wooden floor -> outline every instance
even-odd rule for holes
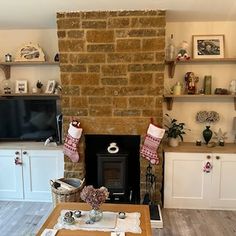
[[[52,209],[52,204],[50,203],[22,202],[18,202],[0,201],[0,236],[31,236],[35,235],[37,231],[41,226],[51,211]]]
[[[153,236],[232,236],[236,235],[236,211],[193,210],[175,209],[162,209],[162,214],[164,225],[164,229],[153,229]],[[52,204],[48,203],[22,202],[16,202],[0,201],[0,236],[34,236],[52,209]]]
[[[236,211],[225,211],[207,210],[173,209],[162,209],[162,214],[164,226],[163,229],[158,229],[153,232],[153,236],[232,236],[236,235]]]

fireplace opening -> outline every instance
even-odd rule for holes
[[[117,201],[125,201],[129,200],[132,196],[131,197],[132,192],[128,193],[127,178],[127,162],[128,154],[97,154],[98,165],[97,166],[97,171],[98,185],[100,186],[104,186],[108,188],[110,193],[110,199],[112,202]]]
[[[139,158],[140,136],[136,135],[85,135],[85,155],[86,183],[99,187],[103,186],[107,187],[110,193],[109,202],[138,203],[140,203],[140,165]],[[117,149],[108,150],[111,145],[116,145]]]

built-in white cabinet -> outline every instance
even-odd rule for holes
[[[22,148],[14,149],[0,149],[0,199],[5,200],[16,200],[39,201],[51,201],[51,197],[50,180],[53,179],[62,178],[64,174],[64,156],[62,150],[57,148],[53,149],[47,149],[42,147],[42,149],[20,149]]]
[[[236,179],[236,154],[214,153],[165,152],[164,185],[164,208],[182,208],[205,209],[236,209],[236,188],[233,186]],[[209,162],[212,168],[208,172],[204,172],[204,166]]]
[[[0,150],[0,199],[6,199],[4,200],[13,199],[23,199],[23,173],[22,166],[19,166],[15,164],[16,152],[20,152],[20,150]]]
[[[212,169],[212,180],[211,185],[212,189],[211,193],[212,193],[210,202],[210,206],[214,208],[214,207],[219,208],[226,208],[224,209],[231,208],[236,209],[236,183],[235,185],[236,178],[236,154],[223,154],[220,153],[212,155],[213,168]]]

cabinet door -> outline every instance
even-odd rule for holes
[[[182,153],[166,152],[165,155],[164,192],[164,207],[169,208],[207,208],[209,204],[208,202],[209,198],[209,189],[211,178],[211,173],[207,173],[203,172],[203,168],[207,161],[211,162],[211,159],[207,159],[206,156],[211,157],[207,154],[199,153]]]
[[[235,181],[236,183],[236,154],[223,154],[219,153],[221,154],[214,154],[213,160],[212,179],[212,187],[211,206],[214,208],[222,209],[220,208],[229,209],[236,209],[236,187]]]
[[[0,199],[5,200],[12,200],[23,199],[23,184],[22,169],[22,165],[24,165],[24,162],[21,166],[21,164],[15,164],[15,158],[17,157],[21,158],[21,151],[19,150],[0,150]]]
[[[52,179],[62,178],[64,174],[64,156],[61,150],[23,150],[23,159],[25,164],[23,169],[24,173],[24,192],[26,200],[45,201],[51,201],[51,195],[50,180]]]

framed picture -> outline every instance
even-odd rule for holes
[[[16,84],[15,91],[17,93],[27,93],[27,80],[16,80]]]
[[[47,84],[46,90],[45,93],[49,93],[47,94],[53,93],[55,89],[56,81],[54,80],[49,80]]]
[[[196,59],[209,59],[220,58],[224,58],[224,35],[193,35],[193,58]]]

